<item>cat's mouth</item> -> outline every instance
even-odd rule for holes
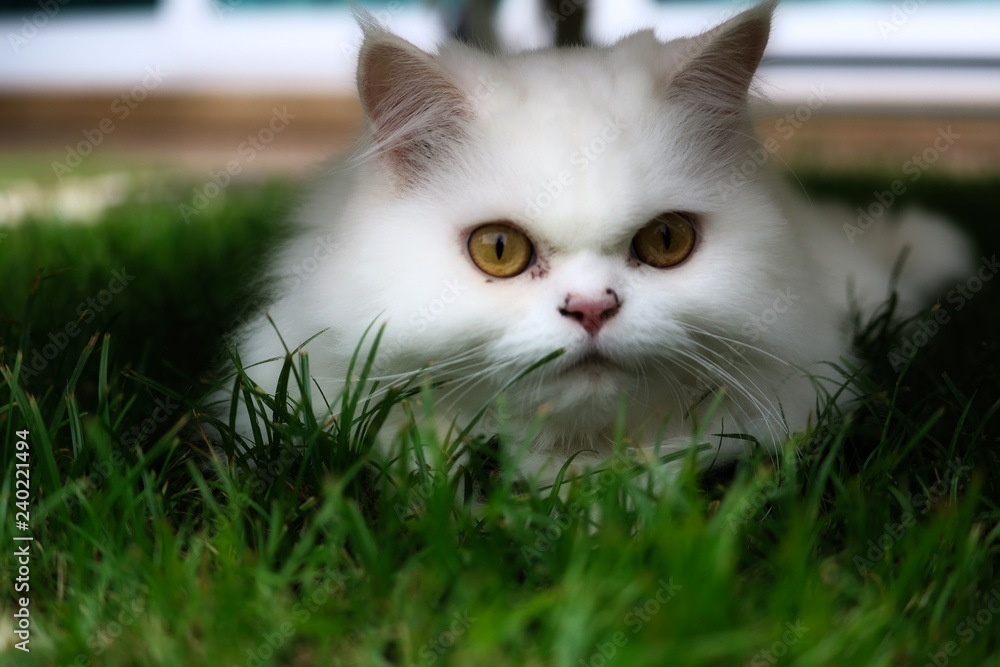
[[[591,350],[581,354],[566,367],[564,372],[568,373],[578,371],[599,372],[617,370],[619,367],[613,360],[596,350]]]

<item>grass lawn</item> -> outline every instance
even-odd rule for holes
[[[466,665],[651,666],[676,665],[1000,665],[1000,354],[997,280],[961,303],[940,295],[946,318],[903,368],[890,364],[895,326],[881,320],[861,326],[857,341],[866,361],[854,388],[865,396],[848,415],[826,410],[813,431],[793,437],[777,465],[763,457],[723,476],[686,473],[657,498],[621,459],[556,494],[489,473],[497,464],[485,442],[440,443],[417,425],[399,436],[400,445],[424,453],[427,469],[414,475],[368,452],[387,405],[369,403],[357,388],[339,398],[341,418],[324,426],[321,417],[243,387],[236,397],[265,407],[253,469],[209,471],[195,406],[209,390],[223,335],[253,300],[244,288],[284,229],[276,222],[295,201],[295,189],[276,180],[243,190],[233,185],[187,225],[178,207],[191,189],[165,187],[116,207],[91,226],[36,219],[0,231],[0,426],[3,451],[0,664],[58,666]],[[947,212],[972,232],[987,258],[1000,249],[1000,180],[947,180],[928,174],[906,192],[906,200]],[[831,195],[865,206],[894,176],[817,174],[801,179],[814,197]],[[417,414],[433,409],[433,391],[415,385],[389,396]],[[474,466],[460,471],[443,452],[465,447],[478,451]],[[289,383],[308,374],[307,360],[289,356]],[[462,502],[473,477],[485,491],[482,503]],[[16,635],[24,598],[30,635]]]

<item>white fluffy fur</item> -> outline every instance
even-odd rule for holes
[[[724,400],[702,433],[724,458],[745,452],[747,440],[712,437],[718,433],[749,433],[773,449],[787,434],[806,426],[817,400],[815,375],[836,377],[825,363],[849,354],[848,281],[852,280],[868,312],[887,297],[890,266],[904,243],[916,245],[913,256],[927,268],[904,274],[899,288],[907,302],[918,303],[965,263],[963,240],[942,225],[917,215],[906,225],[873,229],[853,246],[840,231],[839,212],[823,212],[787,196],[763,172],[733,195],[718,187],[756,144],[745,108],[745,91],[766,39],[772,3],[765,3],[702,36],[662,44],[645,31],[605,48],[539,51],[496,57],[453,42],[432,57],[368,22],[359,85],[370,124],[357,155],[322,179],[297,217],[301,232],[273,263],[276,299],[268,309],[286,342],[295,346],[324,329],[329,330],[308,344],[312,374],[328,399],[337,396],[352,353],[370,323],[386,324],[377,373],[383,381],[398,380],[429,364],[429,376],[452,381],[437,393],[439,422],[464,421],[523,369],[559,348],[566,354],[518,382],[506,395],[516,436],[541,409],[547,416],[523,471],[557,468],[571,453],[589,448],[592,461],[611,452],[613,426],[623,399],[629,436],[641,447],[652,446],[666,418],[666,449],[691,444],[691,406],[709,393],[693,412],[698,415],[723,390]],[[539,256],[535,267],[512,279],[491,278],[475,267],[466,250],[467,233],[482,222],[512,220],[531,236]],[[687,261],[671,269],[654,269],[630,259],[630,240],[649,219],[664,211],[694,212],[699,217],[698,245]],[[614,288],[623,305],[594,338],[558,311],[568,293],[598,294]],[[260,317],[243,328],[234,339],[246,366],[284,354],[274,329]],[[281,362],[270,362],[249,370],[260,386],[273,392]],[[539,200],[567,172],[561,193],[536,212],[527,205]],[[573,365],[595,350],[615,365]],[[601,136],[605,149],[591,161],[580,150]],[[771,310],[776,316],[763,332],[751,323]],[[363,80],[365,70],[382,79],[374,85]]]

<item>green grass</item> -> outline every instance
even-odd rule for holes
[[[1000,445],[996,423],[1000,394],[997,288],[989,286],[953,315],[905,369],[894,371],[888,359],[894,326],[879,320],[858,333],[866,364],[857,383],[864,397],[850,415],[824,412],[813,431],[794,437],[777,467],[762,457],[725,476],[699,477],[689,468],[660,494],[651,494],[646,477],[617,457],[609,470],[566,482],[562,494],[491,474],[499,464],[489,444],[457,437],[444,443],[416,424],[398,437],[400,447],[427,460],[417,474],[370,451],[388,403],[370,402],[357,385],[340,398],[340,419],[324,425],[310,411],[246,389],[237,397],[265,407],[251,471],[211,470],[198,427],[197,403],[208,391],[222,336],[254,298],[243,289],[283,230],[274,222],[296,199],[290,187],[276,182],[253,190],[230,190],[188,226],[175,205],[186,195],[116,207],[92,228],[29,220],[0,239],[0,430],[3,434],[0,664],[33,665],[688,665],[985,665],[1000,661],[1000,598]],[[987,256],[1000,246],[998,181],[938,181],[927,176],[906,197],[949,212],[973,232]],[[30,446],[30,654],[13,649],[16,561],[14,473],[21,430]],[[877,175],[806,177],[808,189],[866,204],[881,183]],[[433,392],[415,383],[388,396],[418,415],[433,410]],[[90,321],[80,315],[122,269],[133,278]],[[55,354],[30,378],[18,372],[48,345]],[[308,377],[308,359],[287,357],[289,383]],[[485,495],[480,503],[466,502],[474,479]],[[467,447],[475,453],[465,469],[453,457]]]

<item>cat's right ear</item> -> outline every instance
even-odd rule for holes
[[[472,107],[467,96],[454,84],[446,71],[429,55],[405,40],[385,30],[369,16],[362,14],[357,17],[364,33],[364,41],[360,50],[357,74],[358,89],[364,112],[369,122],[377,154],[389,161],[391,167],[408,182],[415,181],[435,161],[442,159],[456,143],[461,142],[465,132],[465,121],[472,116]]]

